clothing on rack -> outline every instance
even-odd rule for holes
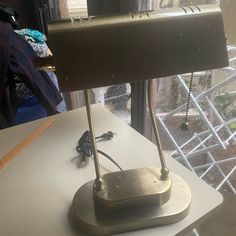
[[[9,77],[9,73],[19,76],[26,85],[33,93],[46,110],[48,115],[50,115],[58,113],[57,109],[57,105],[62,101],[62,98],[56,87],[50,79],[47,73],[42,71],[38,71],[34,66],[32,62],[37,56],[32,47],[28,43],[28,42],[16,33],[13,30],[10,24],[6,22],[0,21],[0,92],[0,128],[4,128],[8,126],[14,125],[14,114],[15,110],[14,97],[14,84],[13,82],[14,76]]]
[[[46,40],[46,36],[40,32],[36,30],[24,29],[20,29],[22,30],[15,30],[15,32],[21,36],[31,45],[35,52],[38,57],[46,57],[47,55],[47,51],[49,50],[45,42]],[[16,85],[16,99],[17,105],[21,105],[29,99],[33,97],[34,95],[30,89],[22,82],[21,78],[17,77],[15,77]]]
[[[15,30],[15,32],[22,36],[23,37],[29,42],[29,41],[31,42],[38,43],[42,44],[46,42],[46,36],[42,33],[36,30],[34,30],[26,28],[26,29]]]
[[[14,78],[16,87],[16,105],[18,106],[22,104],[32,97],[34,96],[32,92],[22,81],[19,77],[15,76]]]
[[[26,29],[23,29],[14,31],[17,33],[25,39],[31,46],[34,50],[37,56],[40,57],[47,57],[51,55],[52,55],[51,52],[46,43],[47,38],[44,34],[36,30]],[[17,92],[17,97],[22,100],[23,95],[28,96],[33,93],[26,87],[23,91],[23,85],[21,85],[22,90],[19,90],[19,86]],[[58,82],[56,74],[53,72],[47,72],[47,73],[49,77],[59,91],[59,89]],[[64,99],[59,105],[58,103],[57,109],[59,112],[63,112],[67,111],[66,105]]]

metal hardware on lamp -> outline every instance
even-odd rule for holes
[[[189,187],[183,179],[173,173],[169,172],[161,145],[152,104],[152,79],[184,73],[212,69],[228,65],[226,46],[221,10],[215,4],[182,8],[178,8],[132,14],[96,17],[70,21],[70,20],[53,23],[49,26],[49,38],[54,56],[57,72],[60,76],[61,90],[68,91],[84,89],[88,121],[92,139],[92,147],[94,158],[96,177],[95,181],[86,182],[75,194],[72,205],[72,210],[75,220],[83,229],[92,234],[103,235],[174,223],[183,219],[188,213],[191,201],[191,193]],[[148,79],[148,103],[159,155],[161,168],[151,167],[114,172],[102,175],[100,171],[99,159],[97,154],[88,88]]]

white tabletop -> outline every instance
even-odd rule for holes
[[[80,137],[85,130],[88,129],[85,108],[84,108],[54,116],[56,120],[54,124],[42,135],[5,167],[0,173],[0,236],[63,236],[86,235],[72,230],[68,222],[67,214],[75,193],[81,185],[90,180],[95,178],[95,173],[92,159],[89,160],[89,165],[79,169],[76,163],[71,161],[77,154],[75,148]],[[99,135],[110,130],[116,132],[117,136],[113,140],[104,142],[99,142],[98,147],[114,158],[120,165],[124,169],[130,169],[150,166],[159,165],[157,154],[156,146],[112,114],[100,105],[93,105],[92,110],[94,115],[94,119],[96,134]],[[132,232],[119,234],[123,236],[151,236],[155,235],[166,236],[179,235],[191,229],[201,220],[203,220],[215,211],[223,201],[222,196],[216,191],[180,164],[171,158],[167,158],[167,163],[170,170],[185,179],[192,191],[192,202],[189,215],[179,223]],[[0,131],[0,158],[42,123],[43,119]],[[103,157],[100,157],[101,169],[104,174],[110,171],[117,171],[117,167]]]

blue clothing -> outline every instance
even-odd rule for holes
[[[15,97],[14,84],[13,80],[15,76],[8,76],[14,74],[20,77],[22,80],[37,98],[40,103],[45,109],[48,115],[50,115],[58,113],[57,109],[57,105],[62,101],[62,98],[56,87],[50,79],[47,73],[37,70],[34,66],[32,62],[35,58],[36,54],[30,45],[20,36],[14,32],[10,24],[2,21],[0,21],[0,76],[0,129],[5,128],[9,126],[14,125],[14,117],[16,110],[14,102]]]
[[[38,119],[43,118],[47,116],[47,112],[46,111],[43,107],[38,101],[36,97],[33,96],[25,101],[25,102],[18,106],[17,111],[16,120],[16,124],[20,124],[24,123]]]
[[[20,34],[31,46],[34,50],[37,56],[40,57],[47,57],[48,55],[49,49],[46,43],[47,42],[39,43],[33,42],[33,41],[29,39],[27,35]],[[53,72],[47,72],[48,75],[51,80],[59,91],[58,81],[55,73]],[[61,112],[67,111],[65,102],[64,100],[59,104],[57,105],[57,109],[60,113]],[[22,94],[23,95],[26,97],[31,94],[32,97],[32,95],[31,91],[27,88],[25,86],[25,90],[20,94],[22,98]],[[23,29],[21,30],[15,31],[16,33],[28,31],[32,31],[28,29]],[[38,30],[37,32],[41,34]],[[16,94],[19,95],[19,93]],[[31,30],[34,31],[36,30]],[[17,92],[19,92],[18,90]],[[26,100],[25,98],[24,100]]]
[[[29,29],[25,28],[27,29],[15,30],[15,32],[24,37],[27,38],[27,41],[31,41],[37,43],[43,43],[47,40],[45,35],[42,33],[36,30]]]

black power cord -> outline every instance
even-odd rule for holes
[[[115,164],[122,172],[123,170],[117,162],[107,154],[100,150],[97,150],[97,152],[101,154],[109,160],[114,164]]]
[[[87,160],[85,159],[92,156],[91,141],[90,143],[91,137],[89,130],[85,131],[79,140],[77,145],[76,150],[80,155],[82,159],[81,161],[84,162]],[[110,140],[114,137],[115,133],[108,131],[108,132],[101,135],[97,137],[95,137],[96,140],[101,141],[106,141]],[[105,157],[113,163],[122,171],[124,171],[123,170],[117,162],[110,156],[104,152],[100,150],[97,150],[98,152],[99,153]]]

